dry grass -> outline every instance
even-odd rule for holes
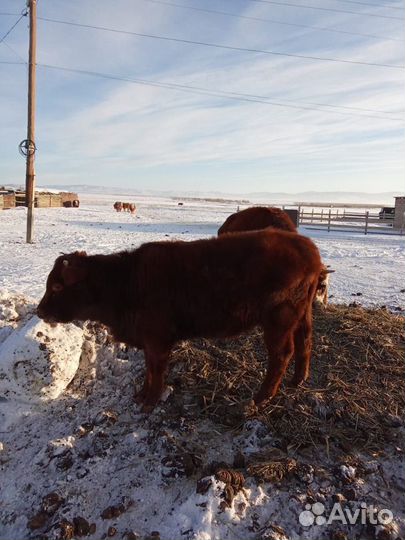
[[[404,336],[403,317],[395,315],[383,309],[369,310],[357,307],[329,306],[326,310],[318,309],[314,317],[314,342],[310,380],[303,388],[289,389],[285,384],[265,410],[259,413],[247,405],[263,379],[267,360],[267,355],[259,330],[232,340],[195,340],[182,343],[174,352],[173,359],[176,364],[171,382],[180,388],[176,390],[172,411],[197,418],[208,417],[216,423],[219,429],[239,427],[248,416],[254,416],[267,424],[276,438],[282,439],[286,447],[293,448],[316,444],[337,445],[344,449],[377,450],[384,443],[396,443],[398,435],[398,417],[404,413]]]

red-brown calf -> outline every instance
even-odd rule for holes
[[[295,368],[294,383],[298,384],[308,377],[312,338],[312,303],[322,266],[318,250],[311,240],[296,234],[280,231],[260,231],[227,235],[211,239],[188,242],[157,242],[145,244],[135,251],[125,251],[110,255],[87,256],[83,251],[58,257],[48,278],[45,294],[38,307],[38,316],[51,323],[60,322],[66,323],[76,319],[98,321],[108,326],[116,340],[143,349],[145,354],[146,372],[144,386],[137,396],[146,411],[153,409],[164,389],[171,349],[178,340],[199,337],[231,337],[260,324],[263,329],[265,342],[269,355],[267,374],[255,399],[258,405],[262,404],[276,393],[291,358],[295,352]]]

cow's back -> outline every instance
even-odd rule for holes
[[[223,225],[218,229],[218,235],[235,232],[259,230],[269,227],[274,227],[281,230],[292,232],[296,232],[296,227],[288,215],[281,209],[274,207],[251,207],[233,214],[227,218]]]
[[[235,334],[248,327],[259,323],[263,310],[280,301],[280,294],[295,294],[295,289],[311,275],[319,274],[321,264],[318,250],[311,240],[296,234],[280,231],[258,231],[223,236],[216,238],[191,242],[163,242],[146,244],[138,250],[138,290],[142,291],[142,303],[145,309],[168,314],[177,326],[176,331],[179,337],[203,334],[207,336]]]

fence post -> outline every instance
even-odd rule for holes
[[[298,225],[300,225],[302,221],[301,210],[301,206],[298,206]]]
[[[311,225],[313,223],[314,211],[313,207],[312,209],[311,218]]]
[[[366,211],[365,222],[365,230],[364,234],[367,235],[368,229],[369,215],[369,211]]]
[[[321,223],[323,220],[323,207],[321,210]]]
[[[330,232],[331,220],[331,208],[329,208],[328,217],[328,232]]]

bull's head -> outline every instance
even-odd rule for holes
[[[76,253],[61,256],[56,259],[54,266],[47,279],[46,291],[38,306],[37,311],[38,316],[51,324],[59,322],[65,323],[73,321],[75,319],[86,320],[86,308],[91,302],[90,292],[86,279],[88,275],[88,264],[86,252],[74,252]]]

